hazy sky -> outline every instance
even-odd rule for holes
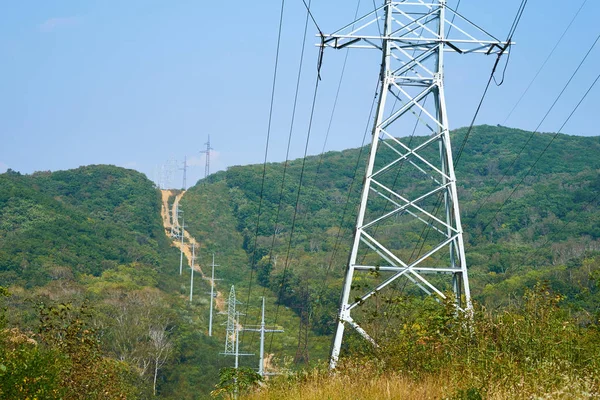
[[[199,152],[211,134],[213,171],[233,165],[263,162],[272,76],[274,64],[280,1],[137,1],[26,0],[0,2],[0,172],[10,168],[24,173],[72,168],[89,164],[107,163],[140,170],[154,180],[158,165],[187,156],[191,163],[187,182],[193,183],[204,174],[204,156]],[[491,88],[477,123],[501,124],[583,1],[530,0],[514,40],[518,43],[512,51],[504,86]],[[521,105],[505,125],[533,130],[599,33],[600,2],[590,0]],[[377,76],[378,58],[367,50],[351,50],[327,149],[332,151],[360,145]],[[302,0],[287,0],[269,160],[280,161],[284,158],[305,16]],[[494,56],[475,55],[446,57],[447,100],[452,129],[469,124],[494,61]],[[324,57],[321,86],[310,147],[311,155],[321,151],[345,52],[328,49]],[[520,0],[461,0],[460,11],[498,37],[505,39]],[[316,28],[310,26],[291,158],[303,155],[310,100],[316,69]],[[600,69],[600,43],[543,127],[542,131],[556,131]],[[313,13],[323,32],[331,32],[352,21],[357,3],[351,0],[312,0]],[[595,88],[564,132],[581,135],[596,135],[600,88]],[[373,1],[362,0],[359,15],[372,10]],[[171,186],[182,185],[179,171]],[[449,0],[450,7],[458,0]]]

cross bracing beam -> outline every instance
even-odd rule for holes
[[[362,306],[368,304],[370,298],[392,288],[402,279],[414,284],[425,294],[445,300],[451,292],[458,309],[470,309],[470,293],[448,120],[446,112],[444,85],[444,53],[451,52],[461,54],[476,53],[503,54],[510,45],[499,40],[448,7],[445,0],[394,1],[386,0],[384,5],[333,33],[324,36],[321,46],[335,48],[365,48],[379,50],[382,56],[379,99],[352,247],[348,260],[338,316],[338,322],[331,353],[330,368],[336,367],[346,324],[353,328],[368,341],[375,344],[368,325],[360,322]],[[370,274],[360,285],[354,285],[356,274]],[[365,290],[357,286],[370,286]],[[452,34],[447,36],[450,26]]]

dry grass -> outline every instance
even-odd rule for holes
[[[274,385],[265,390],[259,391],[243,398],[255,400],[261,399],[312,400],[340,400],[359,399],[363,400],[378,399],[412,399],[416,400],[435,399],[441,399],[447,391],[444,382],[432,377],[417,382],[411,379],[397,375],[388,375],[374,376],[369,373],[365,377],[358,374],[336,374],[329,376],[315,373],[313,376],[307,377],[307,381],[289,385]]]
[[[596,325],[584,326],[558,305],[563,298],[539,284],[534,290],[527,291],[520,306],[491,313],[482,308],[476,308],[471,318],[457,313],[452,303],[442,309],[437,304],[415,303],[416,308],[404,307],[399,309],[395,332],[382,340],[379,349],[356,346],[349,340],[349,352],[353,359],[345,359],[333,375],[323,368],[275,379],[245,398],[254,400],[265,399],[332,400],[411,399],[477,400],[532,399],[600,399],[600,327]]]
[[[548,387],[547,382],[524,381],[514,385],[506,385],[501,382],[488,382],[486,391],[480,391],[467,384],[472,379],[467,372],[456,371],[451,374],[430,375],[417,380],[398,373],[375,374],[366,367],[362,374],[357,370],[330,375],[316,370],[305,374],[298,380],[282,379],[243,397],[248,400],[390,400],[402,399],[413,400],[445,399],[450,400],[469,400],[486,399],[493,400],[526,399],[546,400],[555,399],[565,400],[588,399],[600,399],[598,389],[593,381],[573,376],[559,376],[552,387]]]

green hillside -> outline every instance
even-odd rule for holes
[[[0,355],[0,365],[20,365],[16,370],[0,374],[0,398],[26,398],[26,394],[43,399],[51,392],[56,399],[60,394],[68,398],[117,398],[121,392],[128,398],[152,398],[154,367],[158,364],[156,389],[161,398],[195,398],[199,395],[206,397],[218,379],[218,370],[227,364],[218,354],[222,346],[221,341],[206,336],[208,313],[206,296],[207,284],[201,280],[196,283],[196,295],[205,299],[190,306],[186,296],[189,291],[189,274],[179,277],[179,251],[171,247],[163,229],[160,214],[160,193],[146,177],[138,172],[112,166],[86,166],[74,170],[23,175],[12,171],[0,175],[0,286],[8,288],[9,296],[4,299],[5,313],[3,324],[9,329],[0,338],[5,345]],[[79,356],[91,357],[90,352],[104,358],[98,365],[91,363],[89,375],[75,376],[67,371],[84,367],[77,362]],[[88,347],[78,345],[70,352],[69,333],[75,338],[89,338]],[[41,384],[18,387],[18,371]],[[105,396],[94,392],[96,386],[115,388]],[[114,376],[102,371],[102,367],[122,371]],[[29,363],[40,369],[21,370]],[[43,381],[51,372],[59,376]],[[15,348],[10,343],[22,343]]]
[[[600,212],[598,208],[600,187],[600,137],[581,137],[564,135],[540,134],[502,127],[480,126],[473,130],[457,169],[459,188],[472,290],[476,300],[493,307],[504,305],[538,282],[548,281],[552,288],[566,295],[570,306],[596,313],[595,288],[589,272],[598,268],[600,244]],[[311,325],[314,334],[329,334],[333,325],[345,262],[347,258],[367,149],[328,153],[307,159],[289,256],[287,251],[294,211],[302,160],[292,160],[287,164],[285,180],[282,187],[284,164],[272,162],[266,166],[265,188],[260,198],[263,165],[237,166],[215,174],[188,191],[182,202],[189,218],[200,222],[189,228],[196,236],[205,237],[208,248],[223,255],[222,263],[253,266],[254,292],[266,287],[278,296],[280,303],[297,311],[309,307],[312,313]],[[421,234],[421,227],[399,233],[391,224],[381,228],[390,230],[390,246],[402,246],[403,238]],[[421,176],[408,168],[400,179],[417,184]],[[462,142],[467,129],[460,129],[451,133],[456,147]],[[417,137],[401,139],[418,144],[427,138]],[[251,274],[238,273],[237,279],[247,282]],[[259,204],[261,209],[258,237],[256,224]],[[551,145],[538,161],[539,155],[552,140]]]
[[[214,337],[207,338],[209,285],[197,277],[193,304],[189,304],[189,267],[179,276],[179,253],[162,229],[160,191],[141,173],[112,166],[88,166],[73,170],[22,175],[12,170],[0,175],[0,295],[3,311],[0,315],[0,397],[77,398],[152,398],[155,374],[157,396],[167,399],[207,398],[219,379],[219,369],[232,365],[231,358],[222,357],[225,317],[216,315]],[[598,326],[600,261],[600,137],[557,136],[539,161],[538,156],[553,138],[554,134],[538,134],[502,127],[480,126],[473,129],[457,169],[457,173],[472,292],[478,303],[499,314],[481,313],[481,337],[500,337],[497,348],[479,346],[480,354],[503,351],[517,331],[507,330],[503,314],[531,324],[521,332],[535,342],[540,329],[526,312],[531,305],[532,289],[541,281],[548,311],[560,304],[560,312],[543,321],[558,335],[566,324],[573,329],[566,352],[579,369],[592,366],[581,354],[596,348],[596,330],[575,331]],[[264,190],[261,196],[262,165],[234,166],[197,183],[184,194],[181,203],[188,231],[199,241],[198,263],[206,274],[213,252],[217,262],[218,290],[227,296],[230,285],[235,285],[244,327],[258,323],[261,296],[267,299],[267,324],[282,327],[286,332],[268,336],[266,348],[273,364],[287,368],[327,358],[367,154],[367,148],[328,153],[307,158],[297,209],[296,202],[303,160],[267,164]],[[383,361],[402,369],[425,370],[434,364],[414,364],[419,360],[436,360],[438,347],[407,348],[395,338],[397,325],[416,342],[431,340],[445,348],[459,371],[461,360],[474,360],[462,338],[446,339],[444,324],[454,323],[451,316],[437,314],[442,307],[419,298],[406,309],[397,308],[397,298],[411,294],[410,288],[399,287],[375,309],[365,307],[366,323],[382,334],[382,343],[410,357]],[[378,227],[386,232],[387,245],[405,251],[421,252],[424,248],[407,247],[423,232],[417,225],[403,229],[391,221]],[[406,166],[398,177],[408,187],[417,188],[422,176]],[[258,354],[257,334],[244,332],[241,350]],[[374,356],[362,341],[349,342],[354,355]],[[467,130],[460,129],[452,133],[454,146],[458,148]],[[540,355],[556,344],[551,338],[538,345]],[[241,365],[255,367],[257,355],[242,357]],[[526,365],[532,355],[523,351],[514,365]],[[571,345],[581,337],[590,339],[576,352]],[[411,308],[422,310],[428,321],[419,319]],[[416,326],[430,326],[434,331],[410,331]],[[415,145],[426,138],[403,138]],[[554,302],[552,293],[560,293],[560,302]]]

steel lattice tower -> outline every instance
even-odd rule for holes
[[[236,354],[236,331],[237,327],[236,312],[236,305],[237,303],[234,286],[232,284],[228,300],[228,307],[226,329],[226,339],[224,355],[232,355]]]
[[[374,344],[376,340],[353,318],[362,304],[385,288],[391,289],[407,282],[415,285],[428,295],[435,295],[443,299],[453,292],[459,308],[470,309],[470,295],[455,175],[444,92],[444,52],[502,54],[509,46],[490,35],[447,6],[446,0],[414,0],[396,1],[386,0],[384,5],[332,34],[324,35],[322,46],[340,49],[345,47],[380,50],[381,54],[380,88],[370,150],[353,241],[343,287],[337,327],[331,352],[330,367],[336,368],[346,323],[351,326],[363,337]]]
[[[205,164],[205,177],[204,175],[205,180],[207,179],[210,174],[210,161],[211,151],[214,150],[211,146],[210,141],[210,136],[209,134],[208,139],[208,140],[205,144],[207,149],[199,152],[202,153],[206,155]]]

